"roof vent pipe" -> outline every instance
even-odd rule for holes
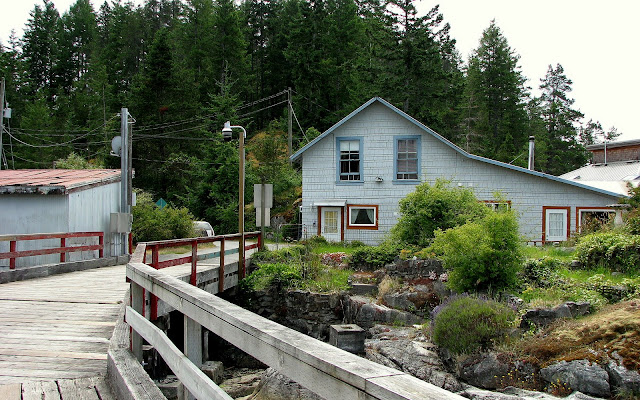
[[[529,148],[528,165],[528,169],[532,171],[534,170],[534,161],[535,141],[535,137],[533,136],[529,136]]]

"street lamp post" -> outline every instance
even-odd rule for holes
[[[243,133],[239,139],[239,231],[240,235],[239,244],[239,254],[238,271],[239,279],[243,279],[245,275],[244,249],[245,247],[244,234],[244,188],[245,184],[244,167],[244,162],[245,158],[244,151],[244,141],[246,137],[246,130],[242,126],[236,125],[230,125],[230,121],[226,121],[222,130],[224,141],[231,140],[233,129],[236,128],[241,129]]]

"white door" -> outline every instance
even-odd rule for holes
[[[341,209],[338,207],[323,207],[321,215],[321,234],[327,241],[336,242],[341,242]]]
[[[565,209],[546,209],[546,220],[545,233],[546,231],[545,241],[563,241],[567,240],[567,216],[568,211]]]

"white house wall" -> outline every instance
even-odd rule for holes
[[[519,214],[521,234],[528,240],[542,240],[542,206],[570,206],[570,231],[576,230],[576,207],[601,207],[618,202],[617,198],[531,174],[472,159],[460,153],[384,105],[375,101],[304,152],[302,158],[303,187],[302,222],[308,235],[317,235],[318,217],[318,202],[333,200],[346,200],[346,204],[378,205],[379,230],[344,229],[345,241],[360,240],[370,244],[381,241],[398,219],[398,201],[416,189],[416,184],[397,184],[393,182],[394,166],[394,136],[421,135],[421,181],[433,183],[439,178],[450,180],[453,184],[472,188],[479,200],[493,200],[495,192],[500,192]],[[336,184],[337,153],[336,137],[363,137],[362,164],[363,184]]]
[[[68,232],[68,198],[64,195],[28,195],[14,194],[10,195],[0,196],[0,234],[21,234],[51,232]],[[15,266],[29,266],[59,262],[59,254],[17,258]],[[47,247],[60,247],[60,239],[50,239],[52,240],[20,241],[17,245],[17,250],[24,250],[41,249]],[[9,242],[0,242],[0,252],[9,252]],[[0,260],[0,266],[9,266],[9,260]]]
[[[121,234],[109,234],[110,224],[110,214],[119,211],[120,201],[120,182],[115,182],[110,184],[95,187],[85,190],[73,192],[69,194],[69,232],[97,231],[104,232],[105,256],[121,254]],[[72,253],[68,256],[70,261],[93,258],[97,258],[97,251],[90,252]],[[68,241],[71,243],[78,244],[97,244],[97,238],[80,238]]]

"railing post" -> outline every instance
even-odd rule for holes
[[[261,231],[258,235],[258,248],[259,250],[263,250],[263,236]]]
[[[104,233],[100,233],[98,236],[98,244],[100,245],[99,254],[99,258],[103,258],[104,256]]]
[[[17,247],[17,243],[15,240],[11,240],[13,241],[10,241],[10,252],[16,252]],[[15,269],[16,267],[16,259],[15,257],[11,257],[10,260],[10,269]]]
[[[133,243],[132,232],[130,232],[128,236],[129,249],[129,253],[130,255],[133,254]]]
[[[223,237],[220,243],[221,243],[220,252],[220,265],[219,269],[218,286],[218,292],[220,293],[224,291],[224,280],[225,270],[224,272],[225,266],[225,241],[224,237]]]
[[[186,315],[184,315],[184,354],[196,367],[200,368],[202,364],[202,330],[201,325]],[[196,398],[185,388],[184,399],[193,400]]]
[[[244,279],[245,275],[245,237],[244,232],[243,232],[239,241],[239,254],[238,271],[238,276],[239,280]]]
[[[142,287],[135,282],[131,281],[130,285],[131,297],[131,307],[137,312],[142,315],[143,315],[144,296]],[[143,358],[142,349],[142,338],[135,330],[131,330],[131,350],[134,355],[139,362],[142,362]]]
[[[191,285],[196,286],[197,282],[197,271],[196,273],[197,265],[197,248],[198,240],[193,240],[192,243],[191,265],[191,272],[190,281]]]
[[[65,262],[66,256],[66,254],[63,250],[60,254],[60,262]],[[60,240],[61,245],[60,247],[64,248],[66,245],[66,239],[65,237],[61,237]]]
[[[150,320],[153,321],[157,320],[158,308],[158,298],[150,292]],[[152,248],[152,262],[151,266],[157,270],[159,266],[159,246],[155,244]]]

